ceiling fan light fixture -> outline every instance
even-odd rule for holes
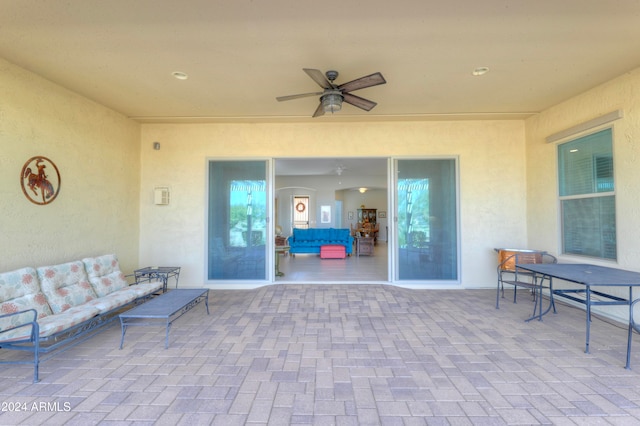
[[[320,102],[317,106],[315,111],[313,117],[319,117],[329,112],[333,113],[341,110],[343,101],[347,103],[368,112],[377,105],[377,103],[352,94],[352,91],[358,90],[387,83],[380,71],[339,85],[333,83],[338,76],[338,72],[330,70],[323,74],[319,69],[303,68],[303,71],[316,83],[324,90],[322,92],[304,93],[296,95],[282,96],[276,97],[276,101],[286,101],[311,96],[315,96],[320,95]]]
[[[333,92],[322,96],[321,100],[324,112],[326,113],[330,112],[332,113],[340,111],[342,107],[343,97],[339,92]]]

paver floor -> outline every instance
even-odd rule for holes
[[[385,285],[318,285],[288,284],[268,286],[253,290],[210,291],[210,316],[205,315],[204,306],[191,310],[172,326],[169,349],[164,349],[163,328],[140,328],[128,330],[125,348],[119,351],[120,327],[115,323],[97,336],[41,364],[41,383],[31,384],[32,370],[27,366],[0,366],[0,425],[26,424],[115,425],[145,424],[172,425],[530,425],[543,424],[566,425],[634,425],[640,422],[640,338],[632,359],[632,370],[625,370],[626,330],[617,324],[594,318],[591,354],[584,354],[584,311],[559,303],[557,315],[550,314],[542,321],[524,322],[533,306],[525,293],[515,305],[507,298],[496,311],[494,290],[414,290]],[[25,356],[0,350],[0,358]]]

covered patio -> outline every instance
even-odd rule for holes
[[[286,285],[267,286],[250,290],[220,290],[210,292],[210,317],[200,308],[193,309],[173,325],[169,348],[164,350],[163,327],[132,329],[123,350],[118,350],[121,328],[115,323],[98,336],[41,364],[41,383],[32,384],[29,366],[0,366],[1,424],[146,424],[299,425],[530,424],[636,424],[640,416],[640,350],[633,351],[631,370],[623,369],[626,347],[626,331],[622,325],[594,318],[591,354],[584,354],[584,311],[558,303],[558,314],[545,316],[544,321],[523,322],[531,314],[532,304],[527,294],[520,295],[516,305],[508,298],[495,310],[495,290],[461,290],[414,290],[385,285]],[[22,355],[3,352],[2,357]]]

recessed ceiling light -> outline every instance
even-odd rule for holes
[[[184,80],[188,79],[188,75],[187,74],[183,72],[176,71],[171,74],[175,77],[175,78],[180,80]]]
[[[474,69],[475,70],[471,73],[475,76],[481,76],[489,72],[489,68],[487,67],[478,67]]]

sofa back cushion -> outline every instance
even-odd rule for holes
[[[83,259],[84,266],[91,284],[98,297],[103,297],[115,291],[128,286],[124,273],[121,272],[117,257],[113,254],[110,254],[92,258],[87,258]]]
[[[329,239],[331,239],[335,241],[348,241],[350,236],[350,231],[349,229],[337,228],[331,228],[328,230],[329,234]]]
[[[305,229],[293,228],[293,241],[305,241],[328,242],[348,242],[350,235],[350,229],[334,228],[313,228]]]
[[[307,239],[307,237],[308,229],[293,228],[292,236],[292,240],[297,242],[302,241]]]
[[[67,263],[51,266],[39,267],[37,271],[42,291],[46,297],[54,314],[61,313],[74,306],[80,305],[95,299],[97,296],[88,280],[82,261],[75,261]]]
[[[35,308],[39,319],[40,318],[53,314],[44,295],[41,291],[36,271],[33,267],[28,267],[8,272],[0,273],[0,315],[13,313]],[[26,320],[19,315],[9,317],[0,319],[0,331],[10,328],[15,325]]]

